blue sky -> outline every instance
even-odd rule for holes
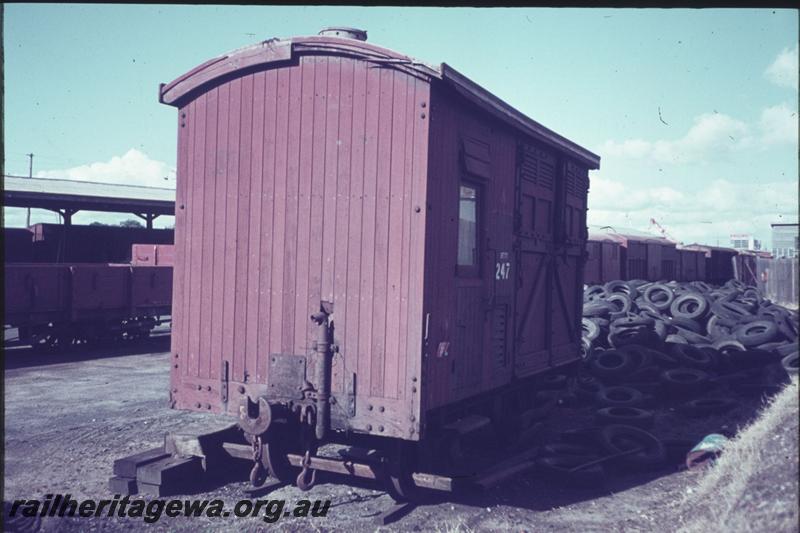
[[[326,25],[347,25],[367,29],[370,41],[432,63],[446,62],[530,116],[602,156],[602,169],[592,175],[589,222],[647,229],[653,216],[678,240],[726,244],[729,233],[752,233],[769,242],[769,222],[797,219],[798,154],[797,71],[798,12],[766,9],[685,10],[412,8],[11,4],[5,6],[5,173],[27,175],[27,152],[35,152],[34,175],[162,185],[174,185],[176,110],[157,103],[158,83],[169,81],[211,57],[266,38],[313,34]],[[6,209],[6,225],[19,225],[24,218],[20,210]],[[54,221],[53,214],[44,214],[41,220]],[[78,223],[96,218],[88,213]]]

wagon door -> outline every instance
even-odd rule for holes
[[[515,334],[514,373],[520,377],[540,371],[548,367],[550,355],[551,316],[546,310],[550,308],[551,293],[549,288],[552,277],[552,256],[547,252],[552,246],[554,231],[553,215],[556,162],[554,155],[535,146],[520,145],[518,153],[517,188],[517,201],[515,217],[516,257],[516,291],[514,320]]]
[[[548,311],[552,321],[551,334],[551,366],[558,366],[575,360],[578,356],[579,350],[582,297],[581,291],[583,282],[584,254],[587,233],[585,216],[588,186],[588,171],[569,161],[563,161],[560,167],[561,171],[556,189],[555,217],[556,225],[553,274],[550,286],[551,296]]]

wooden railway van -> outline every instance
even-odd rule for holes
[[[171,392],[173,408],[233,414],[249,436],[268,435],[269,420],[297,421],[320,442],[343,436],[392,437],[380,442],[417,441],[452,419],[484,409],[483,399],[497,399],[530,376],[579,359],[579,349],[588,170],[599,168],[599,157],[536,123],[445,64],[435,67],[365,42],[365,32],[338,29],[310,37],[271,39],[210,60],[160,88],[160,101],[178,109],[178,147]]]

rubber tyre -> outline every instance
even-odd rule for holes
[[[666,457],[665,449],[661,441],[652,434],[640,428],[634,426],[615,424],[602,428],[599,435],[600,444],[604,450],[610,454],[617,454],[638,447],[644,447],[644,450],[637,453],[619,458],[619,463],[638,469],[648,469],[662,464]]]
[[[666,389],[676,394],[687,394],[696,392],[702,389],[708,382],[710,377],[708,373],[697,369],[692,368],[678,367],[680,368],[670,369],[661,373],[660,380]]]
[[[781,364],[786,372],[791,375],[798,375],[798,366],[800,363],[800,355],[797,351],[792,354],[788,355],[781,359]]]
[[[652,411],[634,407],[604,407],[596,411],[596,418],[599,424],[604,426],[607,425],[617,424],[630,425],[646,429],[652,427],[654,423],[654,415]]]
[[[644,394],[640,391],[631,387],[623,386],[613,386],[603,388],[596,394],[595,398],[598,404],[607,407],[639,407],[645,400]]]
[[[611,313],[612,318],[616,314],[622,316],[626,316],[631,309],[632,305],[632,299],[625,294],[617,293],[606,298],[605,302],[613,306]],[[619,302],[618,306],[615,302]]]
[[[647,288],[643,294],[645,301],[660,311],[667,311],[676,297],[672,289],[668,286],[662,283],[655,283]],[[663,298],[657,296],[663,294]]]
[[[638,363],[631,355],[623,351],[613,349],[595,353],[588,361],[589,372],[602,379],[612,379],[624,377],[632,372],[636,367]]]
[[[685,293],[675,298],[670,307],[670,312],[673,317],[679,317],[690,320],[698,320],[703,318],[709,310],[709,305],[707,300],[701,295],[692,293]]]
[[[746,347],[750,347],[770,342],[778,336],[779,332],[778,325],[771,321],[765,320],[757,320],[743,325],[736,329],[734,333],[737,340]]]
[[[688,401],[677,408],[684,414],[691,417],[704,417],[724,413],[737,407],[741,404],[732,398],[701,398]]]
[[[600,327],[593,321],[587,318],[582,318],[582,336],[587,339],[591,342],[598,338],[601,332]]]
[[[703,370],[712,370],[716,365],[716,361],[712,356],[700,349],[688,344],[672,344],[670,347],[670,353],[681,363],[686,366]]]

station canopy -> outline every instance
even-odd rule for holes
[[[73,214],[81,210],[124,213],[131,213],[145,220],[148,228],[152,228],[152,220],[161,215],[174,215],[175,207],[175,189],[164,188],[47,178],[30,178],[18,176],[3,175],[3,207],[41,208],[57,212],[62,215],[65,224],[69,226]]]

